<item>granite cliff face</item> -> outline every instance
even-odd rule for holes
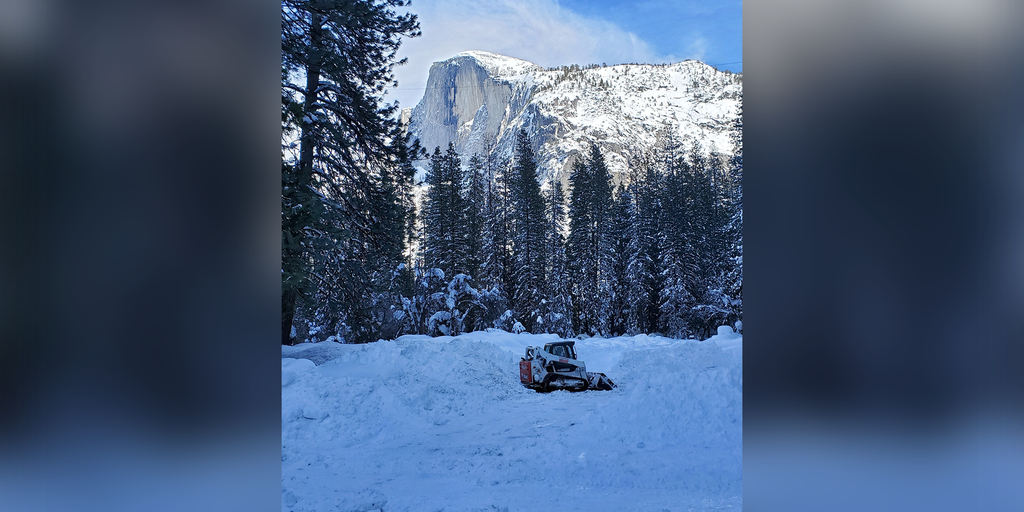
[[[453,142],[466,160],[472,154],[485,152],[485,139],[492,136],[498,159],[511,157],[515,134],[523,127],[530,134],[538,160],[540,178],[545,185],[554,179],[566,184],[573,160],[585,155],[591,142],[600,146],[616,180],[624,178],[630,160],[654,148],[658,138],[670,132],[686,146],[698,141],[706,150],[713,146],[721,153],[731,153],[730,131],[742,96],[742,77],[693,60],[670,65],[643,65],[635,64],[587,68],[571,67],[546,70],[530,62],[486,52],[470,51],[431,65],[425,95],[410,114],[409,129],[427,150]]]

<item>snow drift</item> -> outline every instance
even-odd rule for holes
[[[742,338],[727,328],[708,341],[674,340],[652,335],[577,340],[577,350],[590,370],[605,372],[620,386],[613,391],[539,394],[522,387],[518,381],[518,361],[526,346],[557,340],[554,335],[511,334],[503,332],[474,332],[455,337],[404,336],[396,340],[363,345],[319,344],[282,348],[282,509],[287,511],[454,510],[729,510],[742,508]]]

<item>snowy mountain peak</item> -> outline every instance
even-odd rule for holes
[[[742,76],[692,60],[667,65],[629,64],[610,66],[569,66],[547,69],[524,60],[483,51],[467,51],[431,65],[425,96],[412,111],[409,130],[428,150],[454,142],[458,152],[466,156],[484,152],[485,141],[493,138],[498,159],[511,157],[516,132],[525,128],[533,141],[539,167],[539,177],[545,184],[553,181],[566,182],[574,160],[586,155],[591,142],[601,147],[613,176],[622,181],[632,159],[653,149],[660,139],[669,134],[688,147],[694,144],[728,154],[732,149],[731,133],[742,96]]]
[[[475,61],[494,75],[503,77],[516,76],[525,74],[532,71],[540,71],[544,69],[540,66],[528,61],[517,58],[479,50],[472,50],[459,53],[443,62],[456,62],[466,59],[471,59]]]

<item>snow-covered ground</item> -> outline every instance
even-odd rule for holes
[[[455,337],[404,336],[396,340],[363,345],[309,344],[282,348],[282,511],[588,511],[737,510],[742,508],[742,337],[725,328],[707,341],[676,340],[646,335],[576,341],[577,352],[590,371],[604,372],[619,385],[614,391],[536,393],[518,384],[518,362],[526,347],[556,340],[555,335],[516,335],[503,332],[474,332]]]

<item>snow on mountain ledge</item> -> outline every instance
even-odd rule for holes
[[[534,142],[542,183],[556,180],[566,184],[573,160],[585,155],[591,142],[600,146],[614,176],[621,181],[631,160],[652,150],[660,138],[670,133],[686,147],[698,142],[707,151],[713,148],[724,154],[732,152],[731,133],[742,98],[742,75],[721,71],[695,60],[666,65],[628,64],[604,67],[566,67],[548,70],[523,60],[482,51],[467,51],[431,66],[425,95],[411,113],[409,129],[428,150],[453,142],[464,157],[484,151],[486,137],[494,137],[499,158],[511,157],[515,134],[524,127]]]
[[[450,60],[457,60],[461,58],[468,58],[474,60],[490,72],[493,76],[500,77],[514,77],[524,75],[531,72],[543,71],[543,68],[533,63],[520,59],[484,51],[472,50],[458,53]]]

